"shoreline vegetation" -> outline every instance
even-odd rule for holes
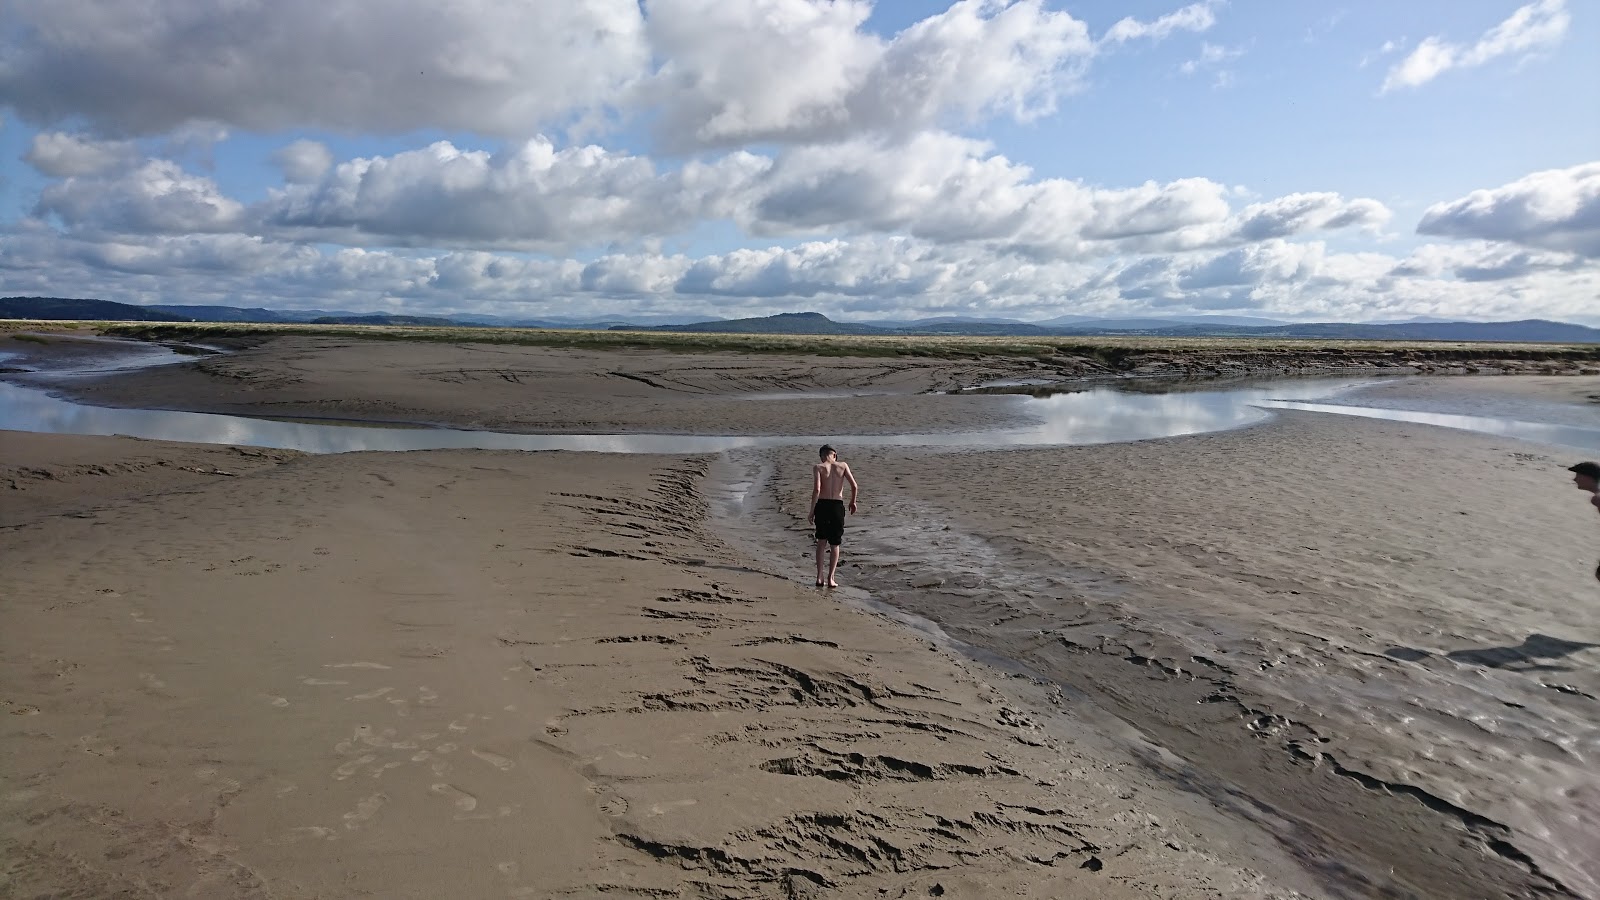
[[[14,320],[0,322],[0,333],[62,330],[158,343],[227,342],[241,347],[284,337],[361,339],[371,341],[470,344],[579,350],[660,351],[678,353],[720,352],[759,355],[989,361],[1020,365],[1065,378],[1101,375],[1178,375],[1200,377],[1259,372],[1408,368],[1427,373],[1472,374],[1479,371],[1536,374],[1600,374],[1600,344],[1345,340],[1258,338],[1186,338],[1139,336],[1058,337],[1047,339],[1024,339],[1013,336],[910,336],[759,334],[659,331],[596,331],[510,328],[232,323],[178,323]]]

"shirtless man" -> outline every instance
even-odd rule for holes
[[[820,463],[813,468],[813,487],[808,522],[815,525],[816,586],[839,587],[834,577],[838,566],[846,513],[855,514],[858,487],[855,477],[846,463],[838,461],[836,451],[831,446],[825,445],[819,451]],[[843,498],[843,490],[847,483],[850,489],[850,497],[847,508]],[[828,561],[825,567],[825,549]]]
[[[1592,462],[1582,462],[1568,468],[1574,473],[1573,482],[1576,487],[1591,494],[1590,503],[1596,507],[1596,511],[1600,513],[1600,463]],[[1600,579],[1600,566],[1597,566],[1595,573],[1597,579]]]

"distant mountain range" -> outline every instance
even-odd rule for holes
[[[647,328],[613,329],[659,331],[730,333],[841,334],[915,334],[1049,336],[1138,335],[1177,337],[1267,337],[1370,340],[1498,341],[1509,342],[1600,343],[1600,329],[1539,319],[1494,323],[1454,322],[1419,322],[1392,324],[1320,323],[1261,326],[1229,324],[1202,324],[1140,319],[1103,320],[1048,327],[1040,324],[970,321],[924,320],[925,324],[893,328],[854,323],[840,323],[814,312]]]
[[[342,324],[662,331],[713,333],[884,335],[1005,335],[1026,337],[1116,335],[1184,337],[1262,337],[1322,339],[1501,342],[1600,343],[1600,329],[1542,319],[1487,323],[1438,320],[1423,317],[1403,322],[1373,323],[1294,323],[1256,317],[1206,316],[1151,318],[1102,318],[1070,315],[1033,323],[1001,318],[939,317],[908,321],[838,322],[814,311],[730,320],[697,320],[692,317],[652,315],[594,320],[566,317],[523,319],[476,315],[434,317],[321,310],[279,310],[210,305],[134,305],[91,299],[0,297],[0,318],[122,321]]]

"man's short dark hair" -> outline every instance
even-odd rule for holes
[[[1568,468],[1569,471],[1598,480],[1600,480],[1600,464],[1592,461],[1584,461]]]
[[[823,445],[819,451],[819,458],[825,460],[830,453],[836,453],[835,449],[829,445]]]

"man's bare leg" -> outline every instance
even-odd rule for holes
[[[825,582],[825,552],[828,545],[827,540],[816,541],[815,559],[816,561],[816,579],[815,584],[819,587],[824,586]]]
[[[830,562],[827,579],[827,587],[839,587],[835,579],[835,574],[839,563],[841,552],[841,547],[833,544],[830,548]]]

